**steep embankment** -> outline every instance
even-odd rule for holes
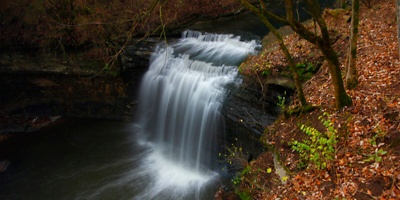
[[[270,152],[264,153],[254,161],[249,163],[238,184],[238,193],[243,197],[250,197],[254,199],[332,199],[336,198],[363,199],[398,199],[400,195],[400,87],[400,65],[398,51],[397,35],[396,8],[394,1],[383,0],[381,1],[371,1],[371,8],[362,3],[360,14],[360,27],[358,46],[358,61],[357,66],[359,83],[356,89],[347,91],[353,101],[353,106],[344,108],[338,111],[334,109],[333,89],[326,63],[322,65],[317,74],[303,85],[307,100],[318,107],[315,111],[287,118],[282,118],[266,129],[263,139],[264,143],[274,148],[282,163],[289,173],[286,186],[282,184],[274,173]],[[326,112],[337,131],[337,145],[332,145],[335,149],[333,162],[329,163],[327,169],[317,170],[315,164],[304,165],[298,153],[293,151],[288,143],[294,140],[301,141],[308,138],[304,132],[300,131],[299,124],[303,124],[315,128],[323,133],[327,130],[317,118]],[[331,32],[335,48],[339,55],[343,73],[346,65],[349,33],[349,22],[348,11],[330,10],[325,12],[325,17]],[[258,63],[258,72],[280,70],[272,66],[287,64],[276,44],[268,48],[259,56],[248,61],[250,68],[242,68],[243,73],[253,72]],[[286,43],[294,57],[306,62],[312,61],[319,57],[319,53],[295,34],[285,38]],[[288,108],[292,108],[300,103],[295,99]]]

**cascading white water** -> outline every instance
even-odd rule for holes
[[[240,41],[240,37],[235,37],[231,35],[211,34],[192,31],[184,31],[181,39],[169,45],[159,44],[151,58],[150,68],[143,78],[140,95],[137,125],[142,144],[149,147],[149,151],[144,157],[141,173],[145,172],[150,179],[145,191],[138,198],[153,199],[186,199],[190,198],[205,199],[201,195],[201,191],[205,189],[205,186],[217,177],[217,173],[213,172],[211,168],[211,160],[216,157],[216,137],[223,132],[220,108],[226,94],[225,85],[237,80],[237,65],[250,54],[254,54],[259,46],[258,42],[252,41],[248,42]]]

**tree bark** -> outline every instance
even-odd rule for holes
[[[329,70],[334,88],[335,105],[337,109],[340,109],[346,106],[350,106],[352,105],[352,101],[350,97],[348,96],[344,87],[341,70],[340,69],[340,63],[337,54],[330,45],[329,43],[329,45],[325,43],[326,44],[320,44],[319,47],[328,63]]]
[[[356,64],[357,52],[357,41],[358,35],[359,15],[359,4],[360,4],[359,0],[353,0],[352,8],[352,12],[351,29],[350,41],[349,62],[347,67],[346,84],[346,88],[349,89],[353,89],[357,86],[358,82],[358,77],[356,68],[357,62]]]

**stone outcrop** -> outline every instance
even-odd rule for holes
[[[259,140],[266,126],[274,122],[278,116],[280,111],[276,103],[279,96],[287,96],[284,98],[288,99],[293,90],[285,87],[274,85],[269,85],[267,91],[263,94],[256,84],[251,84],[249,85],[243,84],[240,86],[232,86],[230,92],[226,98],[222,111],[222,115],[225,116],[227,141],[234,144],[240,142],[240,144],[236,144],[253,153],[261,153],[261,151],[264,147]]]

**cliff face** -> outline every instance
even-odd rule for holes
[[[21,116],[25,115],[52,116],[57,115],[87,117],[124,120],[132,118],[132,109],[135,104],[136,93],[140,84],[140,80],[147,69],[149,57],[155,43],[149,40],[146,44],[135,46],[130,46],[125,49],[124,54],[120,55],[121,64],[120,68],[97,70],[95,65],[93,70],[90,66],[78,66],[88,64],[81,64],[71,61],[48,60],[42,61],[26,57],[12,58],[3,57],[0,61],[0,112],[1,116]]]
[[[25,132],[30,132],[54,122],[52,116],[84,117],[120,120],[131,120],[134,114],[136,98],[141,79],[148,67],[149,58],[155,42],[150,40],[145,43],[127,47],[119,60],[121,67],[107,68],[98,71],[98,66],[92,66],[88,63],[82,63],[70,60],[42,60],[26,56],[9,56],[3,55],[0,61],[0,141],[1,134]]]
[[[248,83],[240,85],[242,86],[232,88],[226,99],[222,110],[222,114],[225,118],[226,128],[227,142],[237,147],[242,147],[247,151],[251,152],[253,156],[262,152],[264,145],[260,142],[260,138],[263,133],[265,127],[273,123],[279,115],[280,109],[277,105],[278,96],[284,97],[288,100],[293,90],[285,87],[274,85],[269,85],[267,90],[263,94],[257,84],[246,84]]]

